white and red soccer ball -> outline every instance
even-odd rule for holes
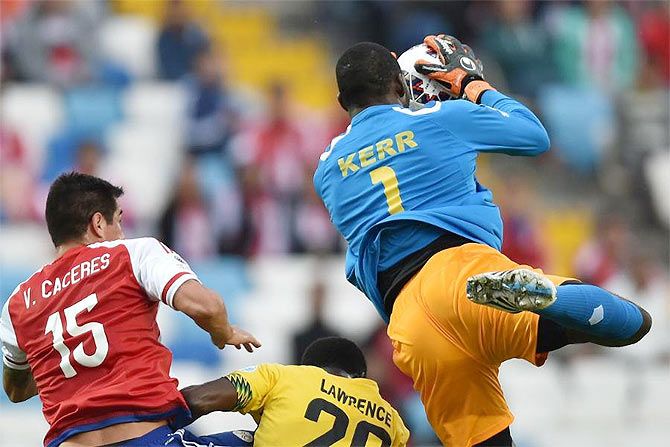
[[[421,104],[425,104],[431,101],[445,101],[453,98],[440,83],[429,78],[419,73],[414,69],[414,65],[418,60],[422,59],[432,63],[441,64],[436,52],[423,43],[421,43],[409,49],[400,55],[397,59],[410,91],[410,99]]]

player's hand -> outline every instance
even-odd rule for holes
[[[238,350],[243,347],[249,352],[253,352],[253,347],[257,348],[261,347],[261,344],[253,335],[246,331],[235,326],[231,326],[232,330],[232,333],[225,342],[225,345],[230,345],[235,346]]]
[[[461,43],[457,38],[443,34],[425,36],[424,43],[438,54],[441,64],[437,64],[422,60],[418,60],[415,65],[416,71],[442,84],[454,98],[464,98],[476,103],[479,101],[481,95],[484,91],[494,89],[484,80],[483,71],[483,66],[470,47]]]

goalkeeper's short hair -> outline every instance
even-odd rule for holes
[[[336,75],[341,103],[347,108],[354,106],[366,106],[387,94],[392,87],[393,80],[397,79],[401,71],[397,61],[389,50],[383,46],[372,42],[360,42],[347,49],[338,60],[336,67]]]
[[[310,344],[303,353],[301,364],[315,366],[327,369],[335,369],[343,371],[353,377],[365,377],[367,373],[367,367],[365,358],[360,348],[353,341],[340,337],[325,337],[317,340]]]

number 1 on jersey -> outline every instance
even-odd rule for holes
[[[398,182],[395,172],[391,167],[386,166],[382,166],[370,172],[371,181],[374,184],[382,183],[387,203],[389,213],[393,215],[404,211],[400,194]]]

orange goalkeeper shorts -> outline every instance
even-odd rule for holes
[[[547,355],[536,353],[539,315],[529,312],[512,314],[470,302],[466,297],[466,280],[471,276],[479,273],[525,267],[512,261],[498,251],[486,245],[470,243],[442,251],[434,255],[404,287],[395,301],[388,329],[394,348],[393,360],[401,371],[413,379],[415,389],[419,392],[430,423],[443,444],[454,447],[468,447],[486,440],[508,427],[514,419],[506,403],[498,378],[499,366],[503,361],[519,357],[540,367]],[[545,275],[557,285],[571,278]]]

